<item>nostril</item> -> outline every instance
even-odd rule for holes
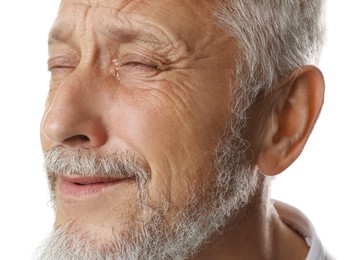
[[[79,135],[75,136],[80,140],[83,141],[89,141],[90,140],[89,137],[88,137],[85,135]]]
[[[90,143],[90,138],[88,136],[84,135],[77,135],[70,137],[63,141],[63,144],[70,146],[80,146]]]

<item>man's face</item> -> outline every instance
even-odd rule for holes
[[[44,153],[56,147],[64,158],[74,156],[78,161],[83,155],[92,158],[92,163],[99,163],[97,158],[113,157],[136,162],[145,171],[141,174],[148,180],[144,187],[147,197],[145,203],[152,209],[160,209],[168,205],[167,216],[168,221],[190,201],[193,192],[203,198],[215,182],[217,173],[214,168],[215,150],[231,116],[229,107],[231,75],[234,69],[233,55],[236,51],[233,40],[215,24],[212,12],[218,7],[211,1],[112,1],[63,0],[49,38],[49,69],[51,73],[51,82],[42,126],[41,137]],[[102,170],[95,172],[53,172],[50,177],[56,204],[56,228],[70,222],[79,223],[85,235],[109,239],[113,231],[127,230],[137,223],[147,221],[143,204],[141,186],[136,175],[117,175]]]

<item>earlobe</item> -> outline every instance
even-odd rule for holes
[[[265,133],[260,151],[257,160],[257,164],[260,170],[263,174],[271,176],[279,174],[287,168],[299,157],[317,120],[323,104],[325,83],[322,74],[315,66],[306,66],[293,72],[279,90],[278,94],[272,97],[274,100],[272,104],[270,117],[267,124],[268,128]]]

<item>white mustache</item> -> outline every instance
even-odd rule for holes
[[[47,151],[44,155],[44,169],[49,178],[62,175],[69,176],[73,175],[78,176],[92,177],[93,176],[101,176],[119,178],[133,178],[142,181],[147,182],[150,173],[150,169],[147,163],[137,157],[134,153],[126,151],[102,155],[87,149],[81,149],[71,150],[59,145]]]

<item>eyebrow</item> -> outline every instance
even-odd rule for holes
[[[144,29],[131,29],[121,28],[111,24],[106,23],[98,25],[98,26],[101,32],[108,36],[109,37],[114,39],[122,43],[127,43],[136,41],[139,42],[150,45],[158,45],[163,43],[167,41],[166,38],[159,34],[159,38],[154,34]]]
[[[63,36],[68,30],[68,28],[74,27],[73,26],[73,24],[68,20],[62,20],[58,21],[55,21],[55,22],[50,30],[48,37],[48,42],[49,44],[53,42],[60,41],[64,41],[64,36]],[[69,30],[70,31],[72,31],[72,29]]]

